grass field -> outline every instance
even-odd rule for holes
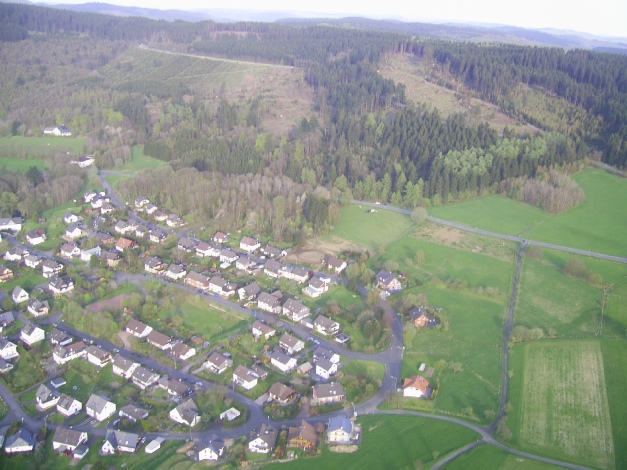
[[[74,137],[65,138],[49,136],[32,137],[12,136],[0,139],[0,157],[28,157],[43,158],[54,154],[70,152],[73,155],[83,155],[85,151],[86,138]]]
[[[471,469],[494,470],[545,470],[563,468],[546,463],[517,456],[491,445],[482,445],[458,457],[444,467],[448,470],[464,470]]]
[[[366,209],[357,205],[349,205],[341,208],[341,219],[330,234],[317,242],[322,244],[339,245],[345,248],[361,248],[372,251],[377,249],[382,245],[387,245],[401,237],[413,224],[407,216],[389,211],[381,210],[376,213],[366,213]]]
[[[513,431],[518,446],[527,451],[540,452],[545,455],[599,468],[614,468],[614,445],[602,351],[598,341],[558,341],[554,340],[529,343],[516,347],[519,371],[513,370],[518,379],[513,384],[512,400],[515,409],[508,423]]]
[[[44,160],[36,158],[20,158],[0,157],[0,170],[5,171],[27,171],[30,167],[35,166],[42,172],[46,167],[46,163]]]
[[[607,395],[610,411],[615,454],[615,468],[620,469],[627,468],[627,403],[625,399],[625,390],[627,390],[627,376],[624,371],[627,371],[627,342],[622,339],[605,339],[601,340]]]
[[[516,235],[549,219],[551,215],[539,209],[523,203],[502,196],[492,195],[458,203],[430,208],[428,213],[435,217],[458,222],[474,227],[478,227],[486,230],[509,235]]]
[[[159,167],[168,165],[168,163],[164,161],[145,155],[143,151],[143,145],[136,145],[132,147],[131,160],[122,166],[113,168],[117,171],[133,173],[145,169],[154,169]]]
[[[240,330],[247,327],[249,320],[242,315],[230,310],[227,310],[220,306],[215,306],[202,299],[188,298],[186,301],[179,305],[175,311],[162,311],[159,315],[163,320],[168,316],[173,316],[178,314],[182,316],[184,325],[193,332],[212,344],[219,342],[233,335]]]
[[[514,319],[514,326],[521,325],[530,328],[542,328],[545,334],[552,336],[588,336],[596,333],[600,317],[602,292],[600,288],[592,286],[578,279],[568,276],[554,266],[531,259],[525,259],[523,264]]]
[[[615,176],[601,170],[586,169],[573,176],[585,192],[586,200],[577,207],[559,214],[552,215],[527,205],[496,196],[492,196],[430,209],[430,215],[501,233],[512,234],[520,233],[529,228],[524,234],[525,238],[619,256],[627,256],[627,244],[623,235],[627,230],[627,206],[623,203],[627,198],[627,180]]]
[[[412,416],[364,416],[357,419],[362,428],[362,441],[358,452],[351,454],[336,454],[324,449],[320,457],[300,459],[282,464],[277,468],[298,469],[324,468],[335,469],[357,469],[362,470],[377,469],[392,469],[399,470],[421,468],[421,465],[429,466],[442,456],[477,439],[479,435],[466,428],[439,421]]]
[[[437,331],[407,326],[404,334],[405,346],[401,375],[401,379],[417,374],[420,364],[424,362],[429,367],[435,367],[435,374],[429,381],[439,387],[433,410],[439,413],[458,416],[476,423],[486,423],[490,421],[485,412],[497,411],[500,394],[502,357],[502,332],[505,309],[504,305],[477,298],[448,289],[433,287],[423,287],[417,290],[426,294],[430,304],[443,308],[446,321],[450,326],[449,331]],[[449,369],[449,363],[460,363],[462,370],[456,373]],[[413,403],[407,402],[410,409]]]

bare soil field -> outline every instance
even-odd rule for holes
[[[94,313],[104,311],[118,310],[122,308],[122,302],[131,296],[131,294],[122,294],[112,298],[96,302],[92,304],[87,307],[90,311]]]
[[[566,456],[578,462],[600,468],[614,468],[614,449],[602,354],[599,343],[595,341],[545,341],[526,345],[524,359],[524,389],[522,397],[520,420],[520,439],[526,445],[545,450],[558,450]]]

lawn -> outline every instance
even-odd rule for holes
[[[525,458],[515,455],[491,445],[482,445],[464,454],[461,455],[446,465],[446,470],[462,470],[471,469],[494,470],[544,470],[562,468],[536,460]]]
[[[239,331],[248,327],[249,319],[243,315],[232,310],[219,306],[211,304],[206,300],[190,297],[173,310],[163,311],[159,313],[160,318],[174,317],[176,315],[180,315],[183,319],[184,326],[207,341],[213,344],[223,341],[232,336]]]
[[[373,251],[378,249],[382,245],[387,245],[400,237],[413,225],[409,217],[401,214],[385,210],[380,210],[376,213],[367,213],[367,208],[356,205],[349,205],[341,208],[341,218],[330,234],[322,239],[320,243],[341,244],[343,240],[354,244],[354,246]]]
[[[627,376],[624,371],[627,371],[627,342],[622,339],[603,339],[601,342],[601,348],[603,355],[606,388],[610,411],[615,453],[615,468],[620,469],[627,468],[627,403],[625,400],[625,390],[627,390]]]
[[[26,171],[33,166],[37,167],[41,171],[46,170],[46,163],[43,159],[31,158],[20,158],[0,157],[0,170],[5,171]]]
[[[525,238],[619,256],[627,256],[627,245],[624,239],[624,234],[627,230],[627,207],[624,203],[627,198],[627,180],[600,170],[586,169],[573,176],[585,192],[586,200],[577,207],[559,214],[550,214],[533,207],[499,196],[491,196],[429,209],[430,215],[484,229],[512,235],[524,233]]]
[[[627,246],[624,235],[627,231],[627,207],[624,203],[627,198],[627,180],[600,170],[588,169],[575,175],[574,179],[585,190],[586,200],[577,207],[553,217],[545,223],[524,234],[526,238],[619,256],[627,256]]]
[[[614,468],[614,444],[602,350],[599,342],[591,340],[569,341],[552,340],[527,343],[514,348],[516,356],[512,364],[513,376],[511,401],[514,407],[507,423],[512,429],[516,445],[526,451],[538,452],[551,457],[600,468]]]
[[[405,327],[404,341],[405,347],[400,381],[417,373],[422,362],[435,369],[434,376],[428,379],[435,388],[439,388],[433,406],[434,411],[458,416],[473,422],[488,423],[490,411],[496,412],[500,397],[502,357],[502,333],[505,310],[504,305],[477,298],[449,289],[425,287],[418,290],[426,295],[430,304],[443,308],[442,318],[448,323],[450,329],[441,331],[426,329],[417,329],[412,324]],[[460,363],[462,371],[454,372],[449,368],[452,363]],[[411,401],[406,403],[411,410],[412,405]]]
[[[325,447],[320,457],[304,458],[281,464],[281,468],[294,469],[333,468],[366,470],[371,469],[393,469],[397,470],[421,468],[432,464],[440,457],[472,442],[479,437],[476,433],[466,428],[437,420],[412,416],[372,416],[359,417],[358,422],[362,428],[362,441],[358,452],[351,454],[330,453]]]
[[[8,156],[13,157],[17,156],[44,158],[57,153],[65,153],[70,152],[70,154],[82,156],[85,152],[86,138],[77,137],[64,138],[49,136],[30,137],[14,136],[0,139],[0,157]]]
[[[515,235],[544,222],[552,217],[550,214],[538,208],[499,195],[491,195],[482,198],[478,198],[453,204],[434,207],[429,209],[429,215],[434,217],[457,222],[495,232],[510,235]]]
[[[168,164],[167,162],[145,155],[143,151],[143,145],[136,145],[132,147],[131,160],[120,167],[115,167],[114,171],[131,172],[133,173],[145,169],[154,169]]]
[[[35,270],[31,268],[25,268],[25,271],[21,272],[12,279],[1,284],[0,285],[2,289],[9,294],[11,294],[15,287],[19,286],[30,292],[36,286],[49,282],[49,280],[45,278],[40,274],[41,270],[39,269]]]
[[[443,281],[458,279],[466,282],[469,287],[496,288],[503,295],[508,297],[514,269],[513,258],[507,261],[481,253],[473,252],[458,246],[449,246],[416,238],[412,235],[405,235],[394,243],[392,243],[381,257],[375,261],[378,266],[387,261],[392,260],[397,262],[400,270],[406,272],[408,279],[421,283],[437,278]],[[420,250],[424,251],[424,263],[417,267],[414,262],[415,253]],[[375,263],[371,268],[376,270]]]
[[[514,319],[514,327],[519,325],[528,328],[542,328],[545,335],[554,336],[589,336],[596,333],[600,317],[602,292],[600,288],[594,287],[579,279],[568,276],[556,267],[547,263],[527,258],[523,263],[516,308]]]

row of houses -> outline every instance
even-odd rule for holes
[[[135,319],[130,319],[124,329],[137,338],[145,338],[148,343],[163,351],[170,351],[175,359],[183,361],[188,360],[196,354],[196,350],[179,340],[175,340],[169,336],[155,330],[148,325]]]
[[[288,427],[287,434],[287,447],[297,447],[306,450],[311,450],[317,448],[319,441],[318,435],[324,431],[325,426],[320,423],[315,427],[303,419],[298,425]],[[338,415],[330,419],[326,427],[326,433],[327,441],[330,445],[339,444],[347,445],[353,443],[356,437],[356,430],[353,421],[344,415]],[[248,444],[248,451],[255,453],[268,454],[275,449],[279,434],[279,429],[269,424],[264,423],[259,427],[252,430],[249,437]]]

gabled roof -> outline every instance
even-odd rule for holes
[[[303,440],[312,444],[316,446],[317,440],[317,435],[314,427],[303,419],[299,426],[290,426],[288,432],[288,441],[295,439]]]
[[[198,411],[197,407],[192,399],[190,399],[180,404],[180,405],[175,408],[183,420],[188,423],[192,423],[196,417],[200,415],[199,411]]]
[[[260,293],[261,289],[258,283],[255,281],[248,285],[243,288],[246,295],[250,296],[254,296]]]
[[[140,335],[145,332],[146,329],[150,328],[149,326],[133,318],[126,324],[125,330],[130,331],[139,335]]]
[[[404,379],[403,389],[414,388],[420,390],[424,395],[428,395],[427,387],[428,389],[429,383],[424,377],[417,375]]]
[[[153,330],[148,334],[147,338],[146,336],[147,341],[151,342],[163,347],[167,345],[171,342],[171,338],[168,336],[158,331],[154,330]]]
[[[36,396],[37,401],[41,403],[45,403],[50,401],[59,397],[59,395],[56,391],[52,390],[44,384],[40,384],[39,388],[37,389]]]
[[[280,339],[279,343],[281,344],[285,344],[287,346],[291,349],[293,349],[297,346],[299,342],[303,341],[299,339],[286,332],[287,333],[284,333]]]
[[[223,367],[229,360],[228,358],[217,352],[213,352],[207,360],[207,362],[208,362],[214,365],[219,369]]]
[[[124,414],[136,420],[140,419],[144,419],[149,413],[146,409],[132,405],[126,405],[120,409],[120,415]]]
[[[318,326],[323,329],[327,329],[334,328],[338,323],[328,318],[323,315],[318,315],[318,316],[314,322],[314,326]]]
[[[251,432],[250,437],[250,441],[257,439],[261,439],[268,447],[273,448],[276,443],[278,436],[278,430],[269,424],[263,423],[260,428],[256,428]]]
[[[102,412],[108,404],[112,402],[96,394],[92,394],[88,400],[86,404],[86,409],[91,409],[98,413]]]
[[[296,391],[287,386],[280,382],[276,382],[276,383],[272,385],[268,391],[269,394],[276,397],[279,401],[284,401],[288,399],[292,396],[296,394]]]
[[[70,408],[73,403],[79,401],[73,397],[66,394],[62,394],[59,399],[57,403],[57,407],[67,410]]]
[[[330,398],[340,396],[345,396],[345,391],[340,383],[332,383],[330,384],[318,384],[313,387],[314,392],[314,396],[319,399]]]
[[[114,367],[118,368],[126,372],[131,369],[134,365],[138,363],[130,359],[125,358],[121,354],[117,354],[113,359],[112,363]]]
[[[255,321],[251,327],[251,329],[255,329],[259,331],[263,334],[266,335],[275,332],[276,330],[265,324],[260,322],[258,319],[257,321]]]
[[[351,421],[344,415],[338,415],[331,418],[328,425],[327,432],[332,432],[340,430],[351,434],[353,430],[353,425]]]
[[[281,299],[271,294],[265,292],[261,292],[258,298],[258,303],[262,303],[270,305],[272,307],[277,307],[281,305]]]
[[[18,432],[7,438],[5,445],[6,450],[7,449],[23,447],[27,446],[34,447],[35,443],[35,436],[33,435],[24,428],[21,428]]]
[[[288,355],[277,349],[274,349],[270,354],[270,358],[280,363],[281,364],[286,366],[291,362],[295,361],[295,359]]]
[[[77,446],[81,443],[82,432],[70,429],[59,427],[55,432],[53,439],[53,441],[64,445]]]
[[[257,379],[257,376],[253,371],[242,365],[239,365],[232,374],[246,381],[251,381]]]

